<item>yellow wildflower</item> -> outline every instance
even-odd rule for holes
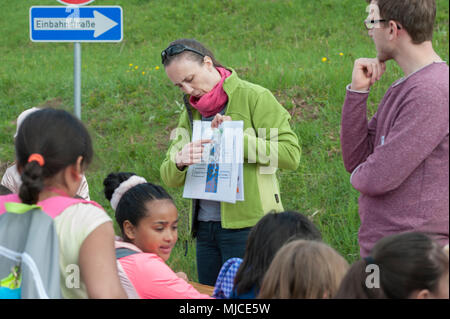
[[[130,62],[129,67],[132,67],[134,65],[131,63]]]
[[[145,75],[145,72],[143,70],[142,75]]]
[[[159,66],[157,66],[156,65],[155,70],[159,70]]]
[[[345,54],[341,52],[340,51],[339,55],[342,56]]]
[[[136,71],[138,68],[137,64],[135,67]]]
[[[324,56],[322,59],[322,62],[326,62],[327,60],[326,56],[325,58]]]

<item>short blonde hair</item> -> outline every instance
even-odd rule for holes
[[[331,247],[323,243],[315,241],[295,240],[283,246],[276,255],[264,277],[260,292],[258,298],[263,299],[313,299],[332,298],[337,291],[341,281],[345,275],[349,267],[348,262]]]

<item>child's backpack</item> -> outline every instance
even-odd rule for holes
[[[116,255],[118,271],[119,278],[122,286],[127,294],[129,300],[130,299],[140,299],[140,297],[136,290],[135,290],[134,286],[119,261],[120,258],[122,258],[139,253],[138,251],[124,247],[116,247]]]
[[[35,299],[62,298],[60,284],[59,253],[58,238],[53,219],[69,206],[80,203],[91,203],[100,206],[94,202],[60,196],[52,197],[39,203],[40,206],[23,204],[17,194],[0,196],[0,299]]]

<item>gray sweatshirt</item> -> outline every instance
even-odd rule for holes
[[[350,183],[361,193],[359,199],[359,212],[361,223],[358,236],[361,256],[366,257],[375,243],[384,236],[405,231],[418,231],[426,233],[443,245],[448,244],[449,226],[449,68],[446,62],[431,64],[396,82],[389,88],[370,122],[367,119],[367,99],[370,94],[353,91],[348,88],[342,112],[341,143],[343,160],[346,170],[351,173]]]

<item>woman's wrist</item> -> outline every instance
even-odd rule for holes
[[[182,151],[178,152],[175,159],[175,163],[178,170],[183,171],[185,169],[186,165],[182,162],[181,157],[181,152]]]
[[[178,170],[183,171],[184,170],[186,166],[181,164],[178,164],[177,162],[176,166]]]

